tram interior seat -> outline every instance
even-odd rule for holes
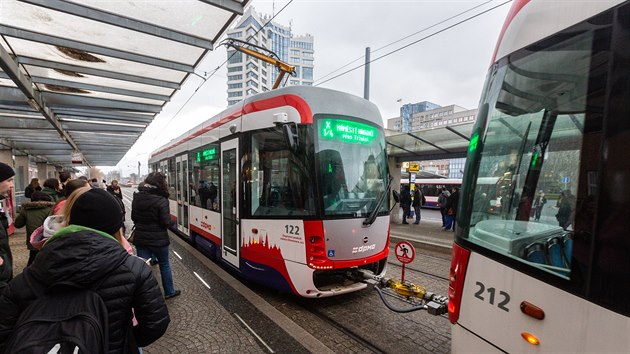
[[[564,235],[551,237],[547,239],[538,240],[526,246],[524,250],[523,258],[528,261],[534,263],[551,266],[557,268],[569,269],[571,264],[572,239],[570,233],[565,233]]]

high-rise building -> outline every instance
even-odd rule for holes
[[[435,109],[440,108],[441,106],[427,101],[423,101],[423,102],[411,104],[405,104],[400,108],[400,112],[401,124],[402,132],[412,132],[411,121],[411,117],[417,113]]]
[[[228,37],[246,41],[265,48],[275,53],[279,59],[292,65],[296,66],[295,76],[285,76],[280,86],[303,85],[313,85],[314,58],[314,37],[308,34],[298,36],[293,34],[290,26],[284,26],[273,21],[269,22],[271,16],[258,14],[250,5],[235,27],[227,31]],[[266,91],[271,90],[278,75],[277,68],[260,60],[241,53],[233,49],[228,49],[228,74],[228,105],[232,105],[240,101],[247,96]]]

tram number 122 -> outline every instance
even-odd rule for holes
[[[474,296],[479,299],[485,302],[484,293],[486,290],[489,296],[488,300],[491,305],[494,305],[495,301],[495,295],[496,289],[492,287],[486,289],[486,287],[483,283],[476,281],[476,285],[478,289]],[[509,294],[503,291],[499,291],[499,295],[502,297],[502,301],[497,304],[499,308],[509,313],[509,309],[507,306],[510,300]]]
[[[300,228],[299,226],[291,225],[285,225],[285,233],[292,235],[299,235],[300,233]]]

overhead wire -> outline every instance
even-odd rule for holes
[[[179,114],[187,105],[190,101],[197,93],[206,82],[218,72],[236,53],[235,51],[221,64],[217,67],[206,77],[203,80],[175,114],[168,121],[161,130],[165,130],[168,126]],[[261,27],[254,33],[247,37],[246,42],[253,38],[263,29],[271,22],[284,10],[295,0],[291,0],[286,4],[275,14]],[[193,72],[194,75],[201,76],[197,74]]]
[[[465,14],[489,3],[496,0],[489,0],[457,14],[449,17],[445,19],[431,25],[406,36],[376,49],[371,51],[371,53],[375,53],[383,49],[423,32],[440,25],[453,19],[461,16]],[[366,57],[363,55],[354,60],[331,72],[323,76],[314,82],[315,86],[319,80],[320,81],[333,74],[354,63]]]
[[[356,70],[361,68],[368,64],[384,58],[409,47],[448,30],[471,20],[484,14],[494,10],[513,1],[511,0],[507,0],[507,1],[462,20],[430,34],[417,40],[371,60],[367,63],[364,63],[343,72],[333,77],[312,86],[320,86],[320,85]]]

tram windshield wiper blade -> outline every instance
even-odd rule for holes
[[[391,184],[393,178],[390,176],[386,187],[384,191],[380,196],[377,203],[375,208],[374,209],[370,214],[363,222],[363,227],[367,227],[371,226],[374,222],[379,211],[387,195],[388,195]]]

